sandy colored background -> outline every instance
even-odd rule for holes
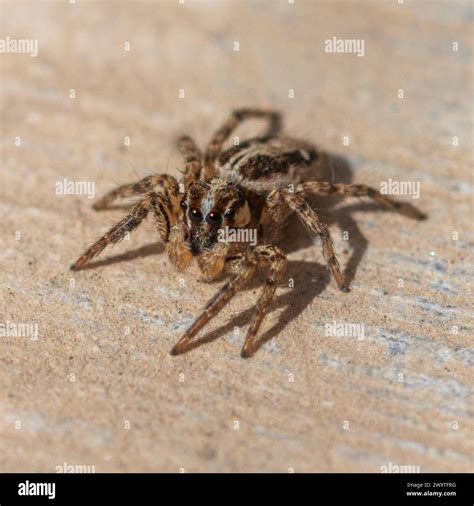
[[[379,472],[384,464],[420,466],[421,471],[472,471],[474,445],[471,390],[473,357],[472,255],[472,88],[472,3],[468,2],[247,2],[184,2],[1,2],[1,37],[39,39],[39,55],[1,54],[1,214],[1,322],[38,324],[39,338],[7,336],[0,340],[0,468],[4,471],[53,471],[62,464],[95,466],[95,471],[212,471]],[[414,222],[357,200],[342,201],[320,211],[330,224],[341,262],[353,272],[352,293],[340,294],[324,267],[318,239],[312,243],[295,225],[288,229],[289,277],[295,279],[295,288],[281,287],[260,334],[269,339],[252,360],[238,356],[260,284],[254,283],[228,306],[206,331],[216,339],[183,356],[170,357],[169,350],[219,284],[200,283],[196,270],[179,276],[169,267],[151,221],[142,225],[130,240],[106,251],[89,270],[73,274],[67,269],[89,243],[122,217],[123,211],[93,212],[88,196],[56,196],[55,183],[64,179],[95,182],[98,197],[115,186],[155,172],[175,172],[182,162],[173,142],[180,133],[191,133],[202,147],[233,108],[243,106],[273,107],[284,112],[286,133],[313,141],[339,157],[337,179],[378,185],[387,179],[421,182],[421,198],[414,202],[430,216],[428,222]],[[324,41],[333,37],[365,40],[365,57],[324,53]],[[332,322],[364,324],[365,338],[325,336],[325,325]],[[260,133],[263,125],[250,122],[238,132],[242,136]],[[343,241],[342,231],[350,231],[350,241]]]

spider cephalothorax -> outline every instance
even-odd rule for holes
[[[188,235],[192,255],[196,256],[212,247],[219,239],[219,232],[228,228],[244,228],[248,226],[251,220],[251,213],[243,192],[235,183],[228,183],[219,179],[213,179],[209,182],[201,181],[191,184],[185,197],[180,204],[185,215],[184,219]]]
[[[178,270],[185,270],[195,258],[204,277],[213,278],[225,271],[234,275],[206,305],[202,313],[187,330],[173,349],[171,354],[178,354],[187,350],[192,339],[250,279],[259,267],[267,268],[266,281],[261,294],[242,349],[242,357],[250,357],[256,349],[256,335],[276,290],[278,282],[286,271],[287,263],[285,254],[276,244],[279,232],[291,214],[295,213],[309,230],[320,237],[324,257],[337,284],[342,291],[348,291],[339,267],[328,227],[307,201],[308,196],[321,195],[366,196],[383,205],[416,219],[421,219],[425,216],[409,204],[398,202],[365,185],[353,184],[335,184],[325,181],[311,181],[313,163],[327,163],[327,156],[308,143],[278,135],[281,123],[280,115],[276,112],[253,109],[241,109],[234,112],[215,134],[203,156],[190,137],[181,137],[178,146],[186,159],[181,182],[169,175],[151,175],[136,183],[124,185],[108,193],[94,205],[94,209],[106,209],[115,199],[143,195],[127,215],[86,251],[71,268],[77,270],[85,266],[109,244],[118,242],[137,227],[151,211],[171,262]],[[222,146],[240,122],[251,117],[267,119],[270,125],[266,136],[243,141],[225,151]]]

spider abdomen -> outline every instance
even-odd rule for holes
[[[219,177],[225,180],[242,179],[257,181],[269,181],[278,179],[279,184],[286,181],[299,182],[308,179],[310,166],[319,159],[319,154],[315,147],[296,139],[274,136],[276,137],[260,137],[247,140],[224,151],[216,161],[216,167],[219,172]]]

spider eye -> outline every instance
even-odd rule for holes
[[[188,215],[191,221],[198,222],[202,221],[203,216],[200,210],[196,208],[193,208],[189,210]]]
[[[220,213],[213,211],[211,211],[211,212],[207,214],[206,219],[207,222],[211,224],[220,224],[222,221],[222,216]]]
[[[180,202],[180,207],[183,209],[187,209],[188,205],[186,201],[187,200],[184,200]]]
[[[231,209],[229,209],[225,211],[224,216],[225,218],[230,219],[234,218],[235,214],[235,210]]]

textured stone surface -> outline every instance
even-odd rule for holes
[[[1,322],[38,324],[39,339],[10,335],[0,338],[0,467],[7,471],[53,471],[62,464],[95,466],[96,471],[286,471],[380,471],[382,465],[414,465],[422,471],[472,471],[473,435],[471,404],[473,312],[472,301],[472,38],[472,2],[303,2],[264,3],[120,2],[2,3],[2,37],[39,39],[39,56],[1,54],[2,174]],[[173,173],[182,163],[173,142],[183,132],[192,134],[202,146],[235,106],[271,107],[284,111],[286,132],[315,142],[341,158],[335,178],[377,185],[388,180],[421,182],[421,198],[414,202],[430,216],[424,223],[414,222],[357,200],[320,205],[331,227],[342,264],[356,265],[351,294],[339,294],[324,267],[319,243],[292,224],[288,230],[289,276],[295,287],[281,286],[261,333],[269,339],[252,360],[241,360],[239,352],[260,284],[252,283],[208,328],[217,339],[181,357],[170,357],[169,350],[219,284],[200,283],[195,268],[183,276],[171,271],[150,221],[127,241],[104,252],[93,269],[73,274],[67,268],[92,240],[121,217],[123,210],[95,213],[87,196],[56,196],[55,183],[64,179],[95,182],[97,194],[155,171]],[[324,53],[325,40],[333,37],[365,40],[365,55]],[[326,324],[333,322],[363,324],[364,337],[326,336]],[[250,122],[238,132],[242,136],[261,132],[262,124]]]

